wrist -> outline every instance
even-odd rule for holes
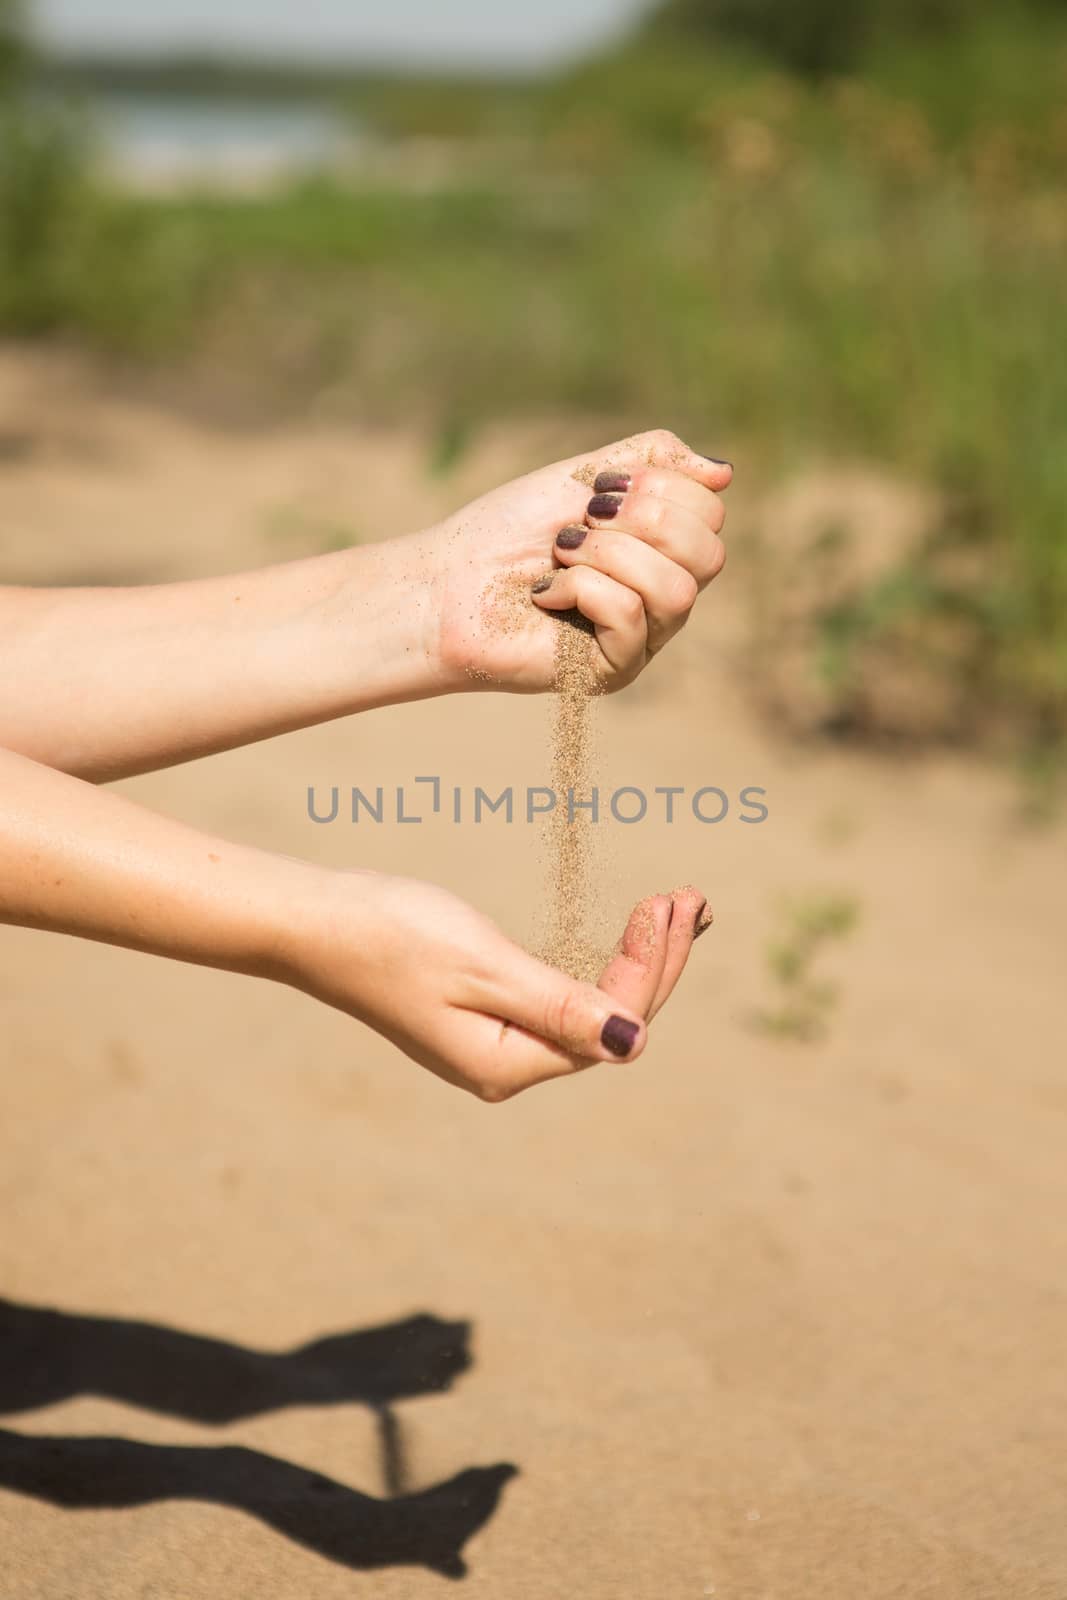
[[[256,941],[256,974],[281,982],[328,1004],[340,1005],[337,987],[339,958],[344,989],[349,996],[358,988],[362,959],[352,957],[353,950],[370,954],[381,931],[380,918],[374,917],[374,885],[384,881],[379,873],[360,869],[341,871],[286,857],[276,857]]]
[[[331,714],[337,715],[449,693],[464,685],[442,660],[436,597],[436,564],[431,542],[418,535],[347,550],[323,559],[331,563],[331,572],[317,614],[318,646],[335,674],[342,705]]]
[[[303,911],[315,902],[317,880],[332,876],[327,870],[301,860],[221,840],[212,840],[210,872],[201,867],[188,878],[182,898],[188,933],[175,939],[172,947],[161,941],[155,952],[253,977],[290,984],[304,957],[304,933],[311,920]]]

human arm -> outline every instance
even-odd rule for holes
[[[445,693],[450,686],[438,666],[429,588],[419,579],[421,551],[417,540],[403,539],[226,577],[150,586],[57,590],[0,588],[0,746],[97,783],[167,766],[370,708]]]
[[[647,1043],[647,1020],[666,999],[685,964],[704,899],[693,889],[653,898],[640,907],[597,986],[581,984],[530,956],[471,908],[439,889],[374,873],[333,871],[216,839],[14,753],[0,750],[0,922],[67,934],[288,984],[366,1023],[435,1074],[487,1101],[501,1100],[546,1079],[572,1074],[596,1061],[635,1060]]]
[[[434,527],[406,537],[229,577],[154,586],[104,589],[0,589],[0,746],[96,782],[140,773],[373,707],[484,687],[534,693],[553,686],[558,625],[546,612],[578,607],[595,623],[595,666],[606,690],[628,684],[685,620],[698,592],[722,566],[722,504],[716,492],[730,481],[729,465],[699,457],[668,433],[645,434],[542,469],[490,493]],[[590,529],[580,548],[561,546],[556,535],[569,523]],[[534,582],[555,572],[551,588],[535,596]],[[597,496],[596,482],[628,485]]]

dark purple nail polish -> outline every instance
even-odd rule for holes
[[[599,520],[609,520],[614,518],[622,507],[622,496],[618,494],[597,494],[589,502],[587,508],[587,515]]]
[[[532,585],[531,592],[534,594],[540,594],[546,592],[551,586],[554,580],[555,573],[550,573],[541,577]]]
[[[640,1026],[617,1015],[611,1015],[602,1028],[601,1039],[603,1046],[617,1057],[624,1058],[632,1051]]]
[[[599,474],[594,480],[593,489],[597,495],[611,492],[624,493],[630,489],[632,482],[631,474],[615,471],[606,471]]]
[[[693,942],[702,936],[713,923],[713,914],[706,901],[696,916],[693,934]]]
[[[733,469],[733,463],[723,458],[717,458],[709,456],[703,458],[712,464]]]
[[[566,550],[575,550],[581,545],[587,536],[589,530],[576,524],[564,528],[557,534],[555,542],[559,548]]]

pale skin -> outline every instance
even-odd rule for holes
[[[365,709],[479,688],[532,693],[552,688],[558,611],[577,608],[594,623],[596,669],[608,692],[626,686],[683,625],[700,591],[722,568],[722,500],[733,469],[695,453],[670,434],[656,431],[548,467],[486,495],[445,522],[405,538],[227,578],[142,588],[62,590],[0,589],[0,631],[5,689],[0,691],[0,921],[79,936],[286,983],[366,1023],[439,1077],[491,1103],[602,1061],[635,1060],[647,1045],[647,1025],[678,981],[707,902],[695,888],[653,897],[637,909],[597,985],[582,984],[535,959],[464,902],[432,886],[364,871],[340,872],[218,840],[143,809],[96,784],[174,764]],[[502,579],[531,585],[551,575],[520,629],[495,630],[485,598]],[[592,499],[591,478],[605,473],[616,487]]]

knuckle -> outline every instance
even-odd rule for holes
[[[646,460],[649,467],[654,467],[654,457],[664,454],[668,455],[677,449],[681,443],[671,430],[664,428],[654,428],[636,436],[632,442],[637,449]]]
[[[569,1045],[581,1043],[584,1025],[584,997],[578,988],[568,988],[547,998],[545,1009],[546,1021],[546,1037],[555,1038]]]
[[[717,534],[721,531],[726,521],[727,513],[725,504],[719,496],[715,494],[714,501],[708,520],[713,532]]]
[[[649,434],[650,442],[662,449],[669,451],[676,449],[681,446],[681,441],[674,431],[666,428],[656,428]]]
[[[664,500],[654,496],[649,496],[644,502],[641,509],[641,523],[647,532],[655,534],[662,532],[669,518],[669,508]]]
[[[598,569],[586,564],[581,564],[567,569],[570,581],[570,595],[572,605],[586,614],[587,608],[591,606],[595,609],[602,585],[601,581],[603,576]]]
[[[698,583],[691,573],[684,569],[680,569],[672,579],[669,593],[667,598],[669,611],[675,615],[687,615],[695,603],[698,593]]]
[[[562,1031],[566,998],[558,993],[554,992],[545,995],[540,1008],[541,1022],[540,1031],[545,1038],[557,1038]]]
[[[618,610],[620,618],[628,627],[636,626],[644,616],[644,602],[640,594],[630,588],[622,588],[618,600]]]
[[[726,560],[726,547],[722,540],[716,536],[713,540],[711,552],[709,552],[708,567],[709,581],[717,577],[724,567]]]

